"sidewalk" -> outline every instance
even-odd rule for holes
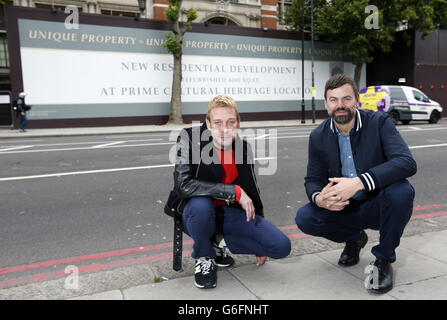
[[[191,124],[187,124],[183,125],[155,125],[133,126],[98,127],[66,128],[44,129],[27,129],[27,131],[23,133],[17,129],[1,128],[0,131],[0,138],[18,138],[62,136],[104,135],[111,134],[145,133],[162,132],[169,132],[182,129],[182,128],[191,126]],[[313,124],[311,119],[306,120],[305,124],[301,124],[301,120],[297,119],[295,120],[260,121],[241,121],[241,128],[262,128],[285,127],[292,127],[296,128],[306,126],[314,126],[319,125],[323,120],[318,118]]]
[[[447,230],[415,235],[401,239],[401,244],[397,250],[397,261],[393,264],[394,272],[394,288],[386,294],[378,295],[368,293],[364,287],[365,267],[375,259],[370,252],[371,248],[376,243],[369,243],[361,252],[359,265],[347,268],[338,267],[337,263],[341,249],[268,261],[261,268],[254,265],[237,266],[218,271],[218,286],[213,289],[199,289],[194,286],[194,276],[188,276],[158,283],[152,283],[121,290],[116,290],[75,298],[71,300],[220,300],[278,300],[313,299],[320,300],[331,299],[380,300],[447,299]]]

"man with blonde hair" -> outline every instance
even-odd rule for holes
[[[185,129],[180,133],[177,142],[177,155],[174,173],[174,190],[171,191],[165,210],[168,215],[181,218],[183,229],[194,241],[192,256],[196,260],[195,277],[195,285],[199,288],[213,288],[217,285],[216,266],[229,267],[235,262],[227,253],[227,249],[236,254],[256,254],[255,264],[263,265],[268,257],[279,259],[290,254],[291,246],[289,238],[276,227],[264,218],[263,208],[254,171],[254,162],[252,152],[248,143],[237,135],[241,123],[236,102],[232,98],[220,95],[214,98],[209,104],[205,122],[201,127],[197,126]]]

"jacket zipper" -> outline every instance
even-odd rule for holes
[[[250,165],[252,175],[253,179],[254,182],[259,196],[260,196],[260,191],[258,186],[256,177],[253,170],[254,170],[253,167],[255,166]]]

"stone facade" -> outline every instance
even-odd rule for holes
[[[199,23],[208,23],[239,26],[244,27],[276,29],[282,29],[281,18],[286,6],[290,5],[292,1],[288,0],[184,0],[183,5],[183,18],[185,18],[187,10],[194,7],[198,13],[198,19],[194,22]],[[22,6],[44,8],[51,8],[54,2],[54,8],[61,9],[69,5],[74,5],[78,7],[80,11],[87,13],[100,14],[132,16],[138,16],[140,11],[139,9],[138,0],[31,0],[12,0],[13,5]],[[144,12],[144,17],[151,19],[165,20],[164,11],[169,5],[168,0],[146,0],[146,8]]]

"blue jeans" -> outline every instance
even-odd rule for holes
[[[373,247],[371,251],[376,258],[388,262],[394,262],[396,259],[395,249],[399,246],[402,233],[412,214],[415,191],[408,181],[404,180],[388,186],[380,190],[377,196],[371,197],[360,203],[356,209],[350,212],[339,212],[329,211],[319,207],[312,203],[306,205],[298,210],[295,221],[300,230],[307,234],[325,238],[335,242],[358,241],[360,238],[360,231],[366,229],[380,230],[380,235],[379,244]]]
[[[216,252],[211,243],[210,239],[217,233],[223,234],[227,246],[232,253],[237,254],[251,254],[262,255],[277,259],[285,257],[291,252],[291,244],[289,238],[275,226],[261,216],[256,215],[255,218],[247,222],[245,211],[224,205],[216,208],[211,197],[194,197],[188,203],[184,209],[182,214],[184,231],[194,240],[192,257],[195,259],[202,257],[216,258]]]
[[[27,118],[26,114],[24,115],[20,114],[20,130],[24,130],[26,126],[27,122]]]

